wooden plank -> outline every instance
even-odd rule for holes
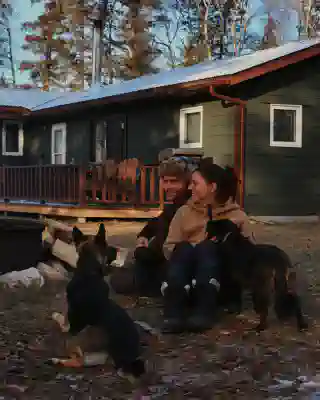
[[[73,227],[68,224],[49,218],[45,218],[44,221],[48,228],[48,231],[51,232],[57,229],[69,232],[71,233],[73,228]]]
[[[113,219],[149,219],[158,216],[161,212],[160,208],[154,209],[112,209],[98,208],[66,207],[62,207],[43,205],[12,204],[4,204],[0,204],[0,212],[10,212],[21,213],[38,214],[42,215],[79,218],[90,218]]]

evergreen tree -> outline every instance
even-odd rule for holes
[[[120,77],[127,79],[135,78],[140,76],[157,72],[158,68],[154,64],[155,59],[159,56],[160,52],[158,48],[152,45],[152,37],[151,28],[153,23],[152,16],[152,11],[160,7],[156,0],[122,0],[122,4],[125,9],[124,16],[121,25],[121,32],[120,34],[124,41],[122,49],[123,53],[121,61],[120,72]]]
[[[14,14],[14,11],[10,0],[0,0],[0,68],[5,70],[7,72],[3,73],[7,76],[5,79],[7,84],[12,83],[10,84],[15,85],[16,80],[15,73],[15,68],[12,50],[12,34],[11,30],[10,21]]]
[[[90,10],[87,0],[50,0],[45,3],[45,9],[43,14],[34,22],[27,22],[23,24],[22,29],[27,33],[25,37],[26,44],[23,45],[23,49],[30,50],[37,56],[38,60],[31,70],[31,78],[42,86],[45,91],[52,87],[69,88],[75,90],[85,88],[87,81],[87,69],[91,67],[91,41],[88,14]],[[28,63],[24,63],[25,68]],[[32,65],[35,63],[31,62],[29,64]]]

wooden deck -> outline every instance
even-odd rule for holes
[[[9,204],[2,203],[0,206],[0,213],[7,214],[13,213],[16,214],[29,214],[41,216],[78,219],[80,222],[89,219],[149,219],[158,216],[161,211],[159,208],[148,209],[146,208],[141,209],[125,208],[112,208],[82,207],[55,206],[45,205]]]
[[[142,165],[136,160],[125,160],[119,164],[112,162],[111,168],[109,162],[99,165],[45,165],[23,166],[0,166],[0,213],[13,214],[30,214],[60,218],[75,218],[80,220],[93,219],[148,219],[158,215],[164,204],[164,195],[159,176],[159,169],[157,165],[148,166]]]

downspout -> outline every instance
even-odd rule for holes
[[[215,88],[212,84],[209,89],[211,96],[221,100],[223,105],[229,103],[238,105],[237,110],[241,111],[240,112],[240,150],[238,144],[238,120],[235,116],[234,141],[234,165],[240,181],[239,190],[239,194],[240,206],[243,207],[244,205],[244,172],[245,150],[245,114],[247,101],[237,98],[232,97],[215,92]],[[238,160],[240,165],[238,170]]]

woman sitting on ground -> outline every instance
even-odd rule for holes
[[[217,246],[213,241],[206,239],[206,226],[209,218],[208,209],[212,210],[212,219],[228,218],[240,226],[244,235],[248,237],[253,237],[247,216],[235,201],[238,181],[233,169],[229,167],[223,168],[215,164],[206,162],[193,172],[191,186],[192,195],[189,201],[177,211],[170,225],[169,232],[164,247],[164,251],[168,260],[168,270],[167,281],[162,284],[162,291],[164,298],[164,333],[177,333],[185,330],[204,331],[211,328],[214,322],[220,286],[221,264],[217,254]],[[192,293],[192,307],[188,316],[189,293]]]

